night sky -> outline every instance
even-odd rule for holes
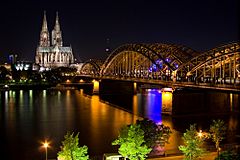
[[[98,59],[104,59],[108,56],[104,49],[109,46],[112,50],[121,45],[127,43],[153,43],[157,42],[183,44],[198,51],[205,51],[228,42],[239,41],[239,5],[237,0],[199,0],[195,1],[191,0],[118,0],[107,1],[101,0],[96,1],[86,0],[84,1],[80,0],[76,1],[70,0],[61,1],[41,0],[20,0],[16,1],[1,2],[0,17],[0,62],[6,62],[8,54],[18,54],[21,61],[22,60],[34,61],[35,51],[39,41],[39,36],[42,24],[43,13],[45,9],[47,13],[48,28],[50,32],[53,28],[55,20],[55,14],[58,10],[64,43],[68,47],[71,43],[75,57],[80,61],[85,61],[91,58]]]

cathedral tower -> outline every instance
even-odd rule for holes
[[[58,13],[56,13],[56,17],[54,29],[52,30],[51,45],[50,42],[49,34],[47,26],[46,12],[44,12],[44,16],[43,20],[42,29],[40,35],[40,42],[36,50],[35,63],[40,65],[42,67],[49,68],[49,69],[53,68],[62,67],[68,67],[71,65],[70,64],[74,63],[74,57],[73,55],[71,46],[63,46],[62,35],[60,28]]]
[[[44,10],[44,15],[43,19],[42,28],[40,35],[40,41],[39,46],[44,47],[49,47],[50,45],[49,33],[47,25],[46,13]]]
[[[54,29],[52,31],[52,45],[55,46],[55,45],[59,46],[63,46],[62,35],[60,28],[58,13],[57,11],[56,14],[56,19]]]

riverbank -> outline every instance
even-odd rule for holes
[[[168,155],[170,156],[162,157],[158,157],[150,158],[146,158],[149,160],[182,160],[184,159],[184,155]],[[200,158],[198,159],[201,160],[214,160],[217,156],[217,152],[210,152],[204,155]]]
[[[12,83],[8,84],[0,84],[0,91],[11,90],[25,90],[40,89],[45,89],[55,86],[54,84],[42,83]]]
[[[155,156],[147,157],[146,160],[182,160],[184,159],[184,155],[181,153],[177,153],[179,154],[168,154],[164,156]],[[122,156],[117,153],[106,153],[108,154],[104,154],[101,158],[101,156],[96,157],[95,155],[95,157],[91,157],[90,155],[90,159],[93,160],[117,160],[121,159]],[[203,156],[198,159],[201,160],[215,160],[215,159],[217,156],[217,152],[208,152],[203,155]]]

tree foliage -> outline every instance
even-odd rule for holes
[[[203,139],[198,136],[196,128],[196,127],[195,123],[194,125],[190,125],[190,127],[191,128],[187,129],[182,138],[184,142],[184,145],[180,145],[179,148],[184,154],[185,158],[185,160],[192,160],[196,159],[202,155],[205,152],[203,148],[202,147],[203,143]]]
[[[70,132],[66,132],[68,133],[64,136],[65,140],[63,141],[62,142],[61,151],[58,152],[58,159],[61,160],[88,160],[89,158],[88,154],[87,156],[88,148],[88,147],[84,145],[83,147],[79,147],[79,139],[78,137],[79,133],[77,133],[74,137],[74,131],[71,135]]]
[[[1,66],[0,67],[0,82],[4,82],[7,78],[7,75],[10,75],[10,73],[5,67]]]
[[[112,145],[120,145],[120,147],[118,151],[123,157],[128,158],[131,160],[144,160],[147,156],[148,152],[149,154],[151,150],[151,148],[148,148],[144,143],[144,132],[140,127],[139,125],[129,125],[131,126],[126,126],[121,129],[119,134],[118,139],[112,142]]]
[[[218,154],[219,154],[219,150],[220,142],[223,140],[226,133],[226,130],[227,128],[223,120],[217,119],[219,120],[213,120],[212,124],[211,124],[209,132],[211,133],[212,140],[214,141]]]
[[[235,153],[237,152],[226,150],[228,151],[225,151],[221,152],[219,156],[214,159],[216,160],[240,160],[240,153]]]
[[[166,126],[163,124],[159,125],[158,124],[157,133],[158,137],[157,138],[157,144],[158,142],[160,146],[163,147],[165,146],[165,144],[169,143],[169,139],[172,132],[173,131],[171,131],[169,126]]]
[[[146,119],[142,120],[139,120],[136,122],[144,132],[144,137],[145,143],[148,147],[152,147],[151,148],[155,146],[156,141],[158,137],[157,132],[157,127],[158,127],[153,121]]]
[[[172,132],[171,133],[170,127],[163,125],[165,124],[158,125],[153,121],[148,119],[144,119],[142,120],[138,120],[137,123],[144,132],[144,137],[145,143],[148,147],[153,148],[154,146],[161,145],[159,146],[164,147],[166,143],[170,143],[168,141]]]

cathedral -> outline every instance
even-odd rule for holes
[[[41,67],[50,68],[63,67],[67,67],[71,64],[74,63],[74,59],[71,46],[69,47],[64,47],[63,44],[62,33],[60,27],[58,13],[56,13],[56,19],[54,29],[52,30],[51,39],[51,43],[50,41],[50,37],[47,25],[46,12],[44,12],[44,14],[42,28],[40,35],[40,41],[38,46],[36,50],[35,63],[40,65]]]

